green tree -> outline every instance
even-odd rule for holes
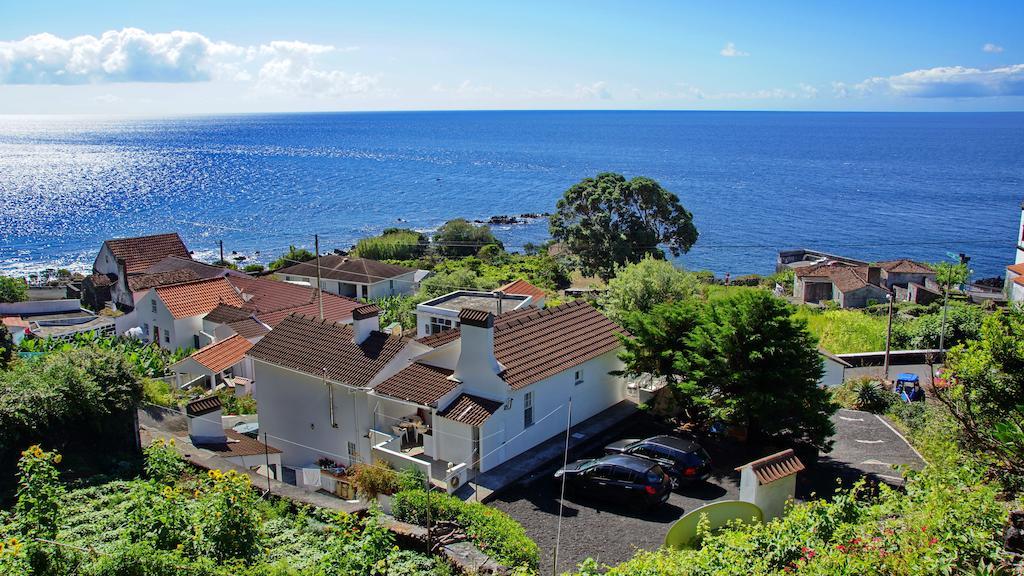
[[[550,230],[554,239],[565,244],[571,253],[578,258],[581,271],[588,275],[596,275],[607,281],[615,274],[615,267],[638,261],[647,255],[663,257],[664,253],[658,245],[665,245],[674,256],[687,252],[699,237],[691,213],[681,205],[678,197],[650,178],[636,177],[628,181],[619,173],[602,173],[593,178],[587,178],[569,188],[558,202],[556,211],[550,218]]]
[[[462,218],[457,218],[447,222],[438,229],[433,238],[436,252],[445,257],[463,257],[475,255],[483,247],[489,245],[496,245],[503,249],[501,242],[496,239],[489,226],[485,224],[475,225]]]
[[[4,276],[0,276],[0,303],[8,303],[24,301],[28,299],[28,294],[27,285],[23,279]]]
[[[969,270],[966,264],[962,263],[941,262],[932,266],[936,274],[936,282],[945,289],[953,288],[965,283],[969,276]]]
[[[704,374],[705,393],[712,397],[713,414],[724,421],[746,427],[749,439],[754,443],[767,439],[805,444],[826,451],[835,428],[830,419],[838,407],[831,401],[829,393],[817,385],[823,371],[816,341],[803,322],[793,317],[794,307],[764,291],[744,291],[734,296],[708,304],[705,323],[695,333],[697,356],[695,367]]]
[[[936,388],[932,394],[946,407],[957,424],[961,442],[967,448],[986,457],[995,467],[1019,479],[1024,478],[1024,442],[1013,440],[1012,429],[1024,426],[1024,310],[1019,305],[991,314],[984,321],[980,339],[949,349],[946,362],[951,374],[950,387],[946,390]]]
[[[914,349],[939,349],[942,326],[942,312],[923,315],[913,319],[893,323],[893,343],[897,348]],[[950,346],[974,340],[980,336],[984,320],[989,313],[978,306],[961,303],[949,304],[945,326],[945,346]]]
[[[317,256],[305,248],[297,248],[291,244],[288,251],[277,259],[271,262],[268,266],[269,270],[274,270],[289,266],[301,262],[312,260]]]
[[[247,273],[257,273],[265,271],[265,265],[257,263],[252,263],[244,266],[243,271]]]
[[[615,321],[631,329],[627,321],[628,312],[646,313],[659,303],[687,300],[701,295],[701,285],[696,276],[676,267],[668,261],[656,259],[648,255],[638,262],[629,264],[618,269],[616,275],[608,282],[608,291],[603,301],[606,314]]]
[[[429,245],[429,238],[424,234],[413,230],[396,228],[390,228],[385,230],[378,236],[359,240],[356,245],[353,254],[359,257],[377,260],[414,260],[424,256]]]
[[[12,335],[5,325],[0,324],[0,369],[6,369],[13,357],[14,345]]]

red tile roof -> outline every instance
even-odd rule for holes
[[[371,284],[415,272],[415,269],[362,258],[353,258],[332,254],[320,257],[320,274],[321,278],[354,283]],[[311,260],[276,270],[275,274],[300,276],[316,278],[316,260]]]
[[[405,341],[400,337],[374,331],[359,345],[353,342],[354,333],[350,326],[320,320],[314,317],[292,315],[286,317],[255,345],[248,351],[251,357],[318,377],[322,377],[326,369],[328,379],[358,387],[367,385],[404,347]]]
[[[472,395],[462,393],[443,410],[438,412],[437,415],[451,420],[472,426],[479,426],[502,407],[504,403]]]
[[[128,281],[129,289],[134,292],[139,292],[153,287],[191,282],[203,279],[201,276],[191,269],[180,269],[154,273],[147,273],[129,276]]]
[[[150,266],[167,256],[173,255],[188,259],[192,259],[187,248],[177,233],[155,235],[107,240],[104,244],[108,247],[115,257],[125,261],[125,267],[128,274],[142,273]]]
[[[418,363],[413,363],[374,388],[375,393],[423,405],[432,405],[440,398],[452,391],[459,384],[448,378],[453,374],[452,370],[445,369]]]
[[[237,334],[223,340],[208,345],[191,354],[188,358],[205,367],[213,373],[218,373],[240,362],[253,345],[244,337]]]
[[[157,287],[153,289],[164,303],[175,319],[205,315],[219,304],[226,304],[239,307],[245,304],[232,285],[223,277],[186,283]]]
[[[1006,267],[1007,270],[1014,273],[1018,275],[1024,275],[1024,263],[1020,263],[1012,265]]]
[[[868,283],[868,266],[854,266],[838,262],[828,262],[795,269],[796,277],[814,277],[830,279],[837,289],[844,293],[866,287]]]
[[[204,320],[219,324],[223,324],[243,320],[251,317],[252,312],[243,308],[224,304],[219,304],[204,316]]]
[[[767,484],[788,476],[796,474],[806,468],[796,456],[792,449],[788,449],[736,468],[737,472],[750,465],[760,485]]]
[[[265,324],[274,327],[289,315],[295,314],[319,317],[319,305],[316,288],[262,278],[240,277],[227,277],[229,282],[244,294],[245,302],[241,307],[254,313]],[[353,311],[366,305],[360,301],[320,291],[323,301],[324,319],[331,322],[345,322],[351,319]]]
[[[907,259],[898,259],[898,260],[879,262],[877,265],[884,270],[891,273],[935,274],[935,271],[929,266],[922,263]]]
[[[497,289],[499,291],[509,294],[513,294],[530,296],[535,300],[546,297],[546,292],[542,289],[529,283],[526,280],[518,279]]]
[[[607,318],[586,301],[576,300],[559,306],[541,310],[531,308],[513,311],[497,317],[494,322],[494,356],[506,369],[500,376],[514,389],[519,389],[569,369],[620,347],[619,335],[629,335],[626,331]],[[445,384],[439,375],[448,376],[451,372],[415,363],[376,387],[375,392],[430,406],[453,388],[454,384]],[[453,329],[417,341],[432,347],[439,347],[459,339],[461,329]]]
[[[200,448],[220,453],[219,455],[226,458],[245,456],[258,456],[266,454],[280,454],[281,450],[265,444],[257,440],[231,429],[225,429],[226,442],[220,443],[205,443],[195,445]]]
[[[257,320],[251,318],[247,318],[242,320],[231,322],[227,324],[235,333],[244,338],[254,338],[265,334],[270,331],[267,327]]]

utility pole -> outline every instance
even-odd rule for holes
[[[316,271],[317,277],[317,284],[316,288],[319,307],[319,317],[322,322],[324,319],[324,314],[322,296],[322,288],[320,264],[320,255],[318,235],[315,236]]]
[[[223,263],[225,262],[224,257],[224,255],[223,240],[219,240],[219,244],[220,262]]]
[[[940,341],[939,345],[940,357],[941,359],[944,349],[944,343],[945,329],[947,317],[948,299],[949,292],[950,278],[947,277],[944,286],[944,295],[942,315],[940,330]]]
[[[572,397],[570,396],[568,400],[568,405],[567,426],[565,434],[565,443],[563,457],[563,472],[561,476],[561,481],[559,505],[559,513],[556,534],[556,542],[553,555],[552,572],[552,576],[557,575],[557,566],[562,520],[565,493],[566,479],[565,468],[567,464],[572,416]]]
[[[265,463],[266,467],[265,469],[267,477],[267,493],[270,494],[271,492],[271,479],[270,475],[271,473],[269,465],[269,449],[267,436],[267,432],[265,430],[263,434],[264,438],[265,458]]]
[[[884,380],[888,383],[889,377],[890,354],[891,346],[891,338],[895,296],[894,291],[890,290],[887,296],[889,302],[888,315],[888,321],[886,339],[886,345],[884,361]]]

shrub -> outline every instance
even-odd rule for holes
[[[261,264],[257,263],[252,263],[244,266],[243,271],[247,273],[259,273],[265,271],[265,266]]]
[[[23,279],[19,278],[14,278],[0,275],[0,303],[22,302],[28,299],[28,292],[27,285]]]
[[[372,464],[357,464],[353,466],[350,473],[354,484],[359,492],[367,499],[374,499],[380,494],[390,495],[399,490],[399,474],[382,462],[378,461]]]
[[[374,260],[413,260],[424,256],[430,240],[425,235],[413,230],[392,228],[386,230],[379,236],[359,240],[353,251],[353,255]]]
[[[846,408],[865,411],[879,414],[883,414],[891,408],[898,400],[894,392],[887,389],[878,381],[866,377],[846,381],[830,390],[836,403]]]
[[[261,522],[256,505],[258,499],[251,485],[249,477],[230,470],[224,473],[219,470],[209,470],[208,481],[201,489],[196,514],[197,537],[195,543],[199,548],[200,556],[209,556],[217,560],[250,559],[260,553],[262,536]]]
[[[175,403],[173,393],[173,389],[170,383],[156,378],[142,378],[143,396],[143,400],[147,402],[161,406],[170,407],[175,407]]]
[[[428,494],[425,490],[404,490],[393,495],[392,510],[396,518],[403,521],[422,525],[426,525],[427,505],[429,499],[429,509],[432,521],[447,521],[454,522],[461,526],[476,546],[499,562],[511,567],[521,567],[536,569],[539,555],[537,545],[527,537],[523,527],[505,513],[477,502],[466,502],[447,494],[433,493]]]
[[[462,218],[457,218],[447,222],[436,231],[432,239],[437,253],[445,257],[462,257],[474,255],[483,247],[489,245],[495,245],[503,249],[501,243],[493,234],[489,226],[485,224],[475,225]]]
[[[607,316],[622,324],[629,313],[646,313],[658,304],[669,302],[678,302],[698,297],[701,293],[701,284],[696,276],[676,267],[670,262],[648,256],[638,262],[618,268],[616,276],[608,282],[608,291],[602,300]]]
[[[153,481],[161,484],[170,485],[174,484],[187,467],[175,448],[175,442],[173,438],[166,442],[163,438],[158,438],[144,449],[145,463],[144,467],[146,475]]]
[[[420,468],[412,467],[401,470],[398,474],[398,491],[423,489],[426,485],[426,475]]]
[[[291,244],[288,251],[277,259],[271,262],[268,267],[271,271],[290,266],[302,262],[312,260],[317,256],[307,249],[303,248],[297,248]]]

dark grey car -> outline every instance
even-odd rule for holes
[[[661,464],[676,485],[692,484],[706,480],[710,477],[711,467],[711,460],[709,455],[695,440],[664,435],[642,439],[626,439],[615,442],[605,447],[606,454],[627,454],[652,460]]]

